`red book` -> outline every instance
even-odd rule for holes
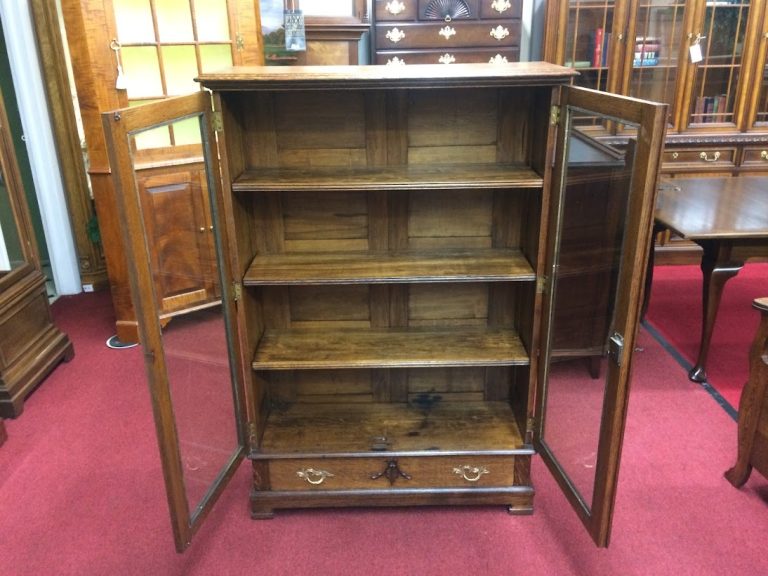
[[[602,66],[603,33],[603,29],[598,27],[595,31],[594,44],[594,50],[592,62],[593,67],[598,67]]]

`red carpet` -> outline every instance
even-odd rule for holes
[[[188,551],[180,556],[174,550],[140,349],[110,350],[103,343],[113,333],[108,295],[87,294],[61,299],[53,306],[56,320],[73,339],[77,355],[70,363],[60,365],[28,400],[21,418],[6,423],[10,438],[0,450],[0,572],[3,576],[50,575],[213,575],[268,574],[357,575],[441,575],[461,573],[493,575],[560,576],[696,576],[768,574],[764,537],[768,530],[768,481],[755,473],[742,490],[733,489],[722,476],[735,459],[736,424],[699,385],[688,382],[684,370],[644,331],[640,337],[641,352],[637,352],[611,547],[607,551],[595,548],[539,458],[534,458],[533,476],[537,491],[533,516],[511,518],[500,507],[372,510],[331,510],[280,512],[273,521],[252,521],[248,515],[249,467],[243,464]]]
[[[758,325],[759,315],[752,307],[753,299],[768,296],[768,263],[747,263],[737,276],[726,283],[713,334],[707,365],[708,383],[718,391],[734,408],[738,408],[739,395],[748,376],[748,351]],[[702,275],[698,266],[656,266],[654,274],[650,305],[645,319],[692,365],[698,353],[701,330],[702,306]]]

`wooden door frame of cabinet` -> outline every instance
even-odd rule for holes
[[[747,70],[749,77],[742,83],[745,87],[737,101],[739,106],[738,111],[739,116],[742,120],[740,127],[741,131],[746,132],[758,131],[765,132],[768,128],[756,129],[754,126],[758,110],[758,103],[760,90],[750,90],[746,88],[759,81],[768,60],[768,8],[764,1],[760,6],[763,14],[752,16],[751,21],[760,28],[753,31],[753,38],[760,41],[747,43],[751,46],[749,53],[750,62],[744,64],[743,68]],[[752,5],[754,10],[758,6]],[[747,34],[751,33],[748,28]],[[747,64],[751,65],[746,68]]]

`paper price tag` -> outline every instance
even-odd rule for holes
[[[702,50],[701,49],[701,45],[697,42],[689,47],[689,51],[690,61],[693,63],[697,63],[703,60]]]

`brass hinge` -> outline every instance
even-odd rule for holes
[[[223,132],[223,120],[221,111],[213,111],[212,114],[211,120],[213,132]]]
[[[247,437],[248,447],[252,450],[258,448],[258,440],[256,424],[254,421],[249,421],[247,424],[247,429],[248,439]]]
[[[554,105],[551,107],[550,118],[550,124],[554,126],[560,124],[561,110],[560,106]]]
[[[242,295],[242,284],[239,282],[233,282],[233,290],[232,294],[233,300],[234,302],[238,302],[241,299]]]
[[[239,51],[243,51],[245,46],[244,38],[242,34],[238,33],[236,36],[236,49]]]
[[[541,275],[537,277],[536,284],[536,293],[541,294],[545,293],[548,289],[549,283],[549,277]]]

